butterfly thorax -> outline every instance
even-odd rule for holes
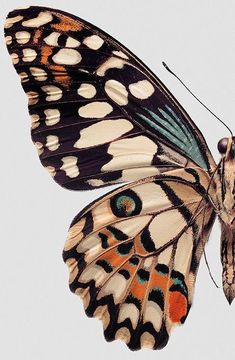
[[[217,209],[222,228],[221,243],[221,260],[223,268],[223,287],[225,295],[230,305],[235,296],[235,138],[230,138],[228,139],[222,139],[217,145],[222,157],[215,175],[215,180],[217,191],[216,190],[217,200]]]

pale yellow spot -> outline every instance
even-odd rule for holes
[[[57,150],[59,148],[60,144],[59,145],[59,140],[58,136],[52,135],[50,135],[46,137],[47,142],[46,143],[46,148],[47,146],[48,150],[53,151]]]
[[[106,71],[112,68],[115,68],[122,69],[127,62],[123,59],[118,58],[115,56],[113,56],[106,61],[97,69],[96,74],[99,76],[104,76],[106,73]]]
[[[37,17],[36,17],[22,22],[22,25],[26,27],[33,27],[31,28],[37,27],[37,28],[48,23],[53,20],[53,17],[51,13],[47,11],[41,11]]]
[[[19,62],[19,58],[18,54],[14,53],[13,53],[11,54],[10,54],[12,61],[13,64],[15,65]]]
[[[87,118],[100,118],[104,117],[113,111],[113,109],[111,105],[109,103],[105,102],[92,102],[79,108],[78,112],[80,117]]]
[[[128,104],[128,93],[125,86],[119,82],[115,80],[107,80],[105,84],[105,91],[110,98],[116,103],[119,105],[123,106]]]
[[[40,81],[45,81],[47,78],[47,74],[43,69],[35,67],[30,67],[30,71],[33,76],[34,76],[35,80]]]
[[[69,65],[75,65],[79,63],[82,59],[81,54],[76,50],[68,48],[65,48],[61,49],[54,55],[52,59],[56,64]]]
[[[52,32],[52,33],[45,38],[44,37],[44,41],[47,45],[54,46],[58,46],[58,39],[61,34],[58,32]]]
[[[26,48],[24,49],[23,50],[23,56],[22,60],[25,62],[31,62],[35,60],[37,56],[37,54],[35,50],[30,48]]]
[[[30,39],[30,33],[26,31],[18,31],[20,32],[16,32],[15,37],[16,37],[16,41],[20,44],[26,44]]]
[[[33,91],[30,91],[25,94],[27,95],[29,100],[28,103],[30,105],[35,105],[38,101],[39,95],[38,93]]]
[[[46,114],[46,118],[45,122],[47,126],[51,126],[57,124],[60,120],[60,111],[57,109],[46,109],[45,111],[44,109],[45,116]]]
[[[94,97],[96,93],[96,88],[92,84],[86,83],[82,83],[78,89],[77,91],[78,95],[88,99],[90,99]]]
[[[121,51],[115,51],[117,50],[113,51],[113,54],[124,59],[129,59],[127,55]]]
[[[34,129],[38,127],[40,123],[39,121],[40,119],[38,114],[32,114],[30,115],[31,119],[31,128]]]
[[[86,128],[85,128],[80,131],[80,137],[74,145],[74,147],[79,148],[83,148],[100,145],[101,144],[112,141],[133,129],[133,126],[131,122],[125,119],[117,119],[113,120],[104,120],[96,123]]]
[[[46,101],[55,101],[59,100],[62,96],[62,91],[59,87],[52,85],[46,85],[41,87],[41,89],[47,94],[46,99]]]
[[[23,16],[18,16],[11,18],[7,18],[5,22],[4,28],[7,29],[11,27],[16,23],[23,19]]]
[[[92,35],[90,36],[85,38],[83,42],[86,46],[90,48],[90,49],[97,50],[103,45],[104,41],[104,40],[97,35]]]
[[[147,80],[143,80],[139,81],[130,85],[129,84],[129,89],[132,95],[137,98],[142,100],[145,99],[149,98],[154,92],[155,90],[152,84]]]
[[[66,39],[66,44],[65,46],[69,48],[75,48],[80,46],[80,42],[72,37],[69,36],[67,40]]]
[[[35,145],[39,156],[44,152],[44,148],[42,143],[40,142],[36,142],[34,143]]]
[[[77,164],[78,158],[74,156],[66,156],[61,159],[63,163],[63,165],[59,168],[64,171],[65,171],[66,175],[71,178],[74,178],[78,176],[79,174],[79,170]]]
[[[12,36],[7,36],[6,35],[5,40],[6,45],[10,45],[12,42]]]

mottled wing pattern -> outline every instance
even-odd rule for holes
[[[207,190],[209,178],[204,171],[192,169],[181,169],[130,184],[113,191],[93,203],[77,216],[72,223],[64,250],[64,260],[69,268],[71,290],[82,297],[87,315],[100,318],[103,323],[105,337],[109,341],[121,338],[133,351],[143,347],[158,349],[164,347],[167,343],[171,328],[184,322],[190,309],[197,270],[201,256],[215,218],[215,213],[207,198]]]
[[[10,13],[5,25],[6,43],[14,65],[21,79],[22,85],[29,98],[29,110],[32,121],[32,138],[37,148],[42,163],[58,183],[69,189],[87,189],[117,182],[131,181],[161,173],[174,168],[190,166],[199,166],[211,172],[215,164],[203,136],[183,109],[155,75],[134,55],[114,39],[94,26],[72,15],[53,9],[37,7],[29,7],[25,9],[19,9]]]

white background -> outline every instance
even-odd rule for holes
[[[73,192],[59,188],[40,165],[36,152],[30,139],[29,120],[26,97],[21,88],[19,81],[6,50],[2,35],[1,42],[1,88],[1,141],[1,221],[0,282],[0,358],[6,360],[28,360],[105,359],[164,359],[198,360],[234,358],[235,346],[235,304],[229,307],[221,289],[217,290],[211,281],[203,259],[199,272],[193,306],[185,325],[173,331],[168,347],[158,353],[148,350],[132,353],[121,342],[105,343],[101,329],[101,323],[85,316],[80,299],[69,292],[67,269],[61,258],[62,249],[71,220],[84,206],[107,190],[84,192]],[[161,65],[162,60],[166,61],[201,99],[229,124],[234,131],[235,69],[235,5],[235,1],[205,0],[201,1],[183,0],[173,1],[101,0],[69,1],[65,0],[28,2],[24,1],[1,0],[1,28],[8,12],[18,6],[30,4],[50,6],[70,12],[99,26],[123,43],[141,58],[160,78],[170,89],[189,113],[204,134],[213,153],[218,161],[216,146],[219,139],[227,135],[226,129],[194,100],[186,91]],[[207,250],[211,270],[217,282],[221,285],[221,268],[219,255],[220,230],[218,224],[214,228]]]

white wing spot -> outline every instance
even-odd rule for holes
[[[73,156],[66,156],[68,157],[64,157],[61,159],[63,163],[62,167],[60,169],[64,171],[68,177],[73,178],[77,177],[79,174],[79,170],[77,164],[77,157]]]
[[[41,87],[41,89],[47,94],[46,99],[46,101],[55,101],[59,100],[62,96],[63,95],[62,91],[59,87],[52,85],[46,85]]]
[[[88,37],[87,37],[83,40],[83,44],[84,44],[88,47],[93,50],[97,50],[103,45],[104,41],[102,38],[97,35],[92,35]]]
[[[48,166],[44,168],[46,168],[46,169],[53,178],[56,174],[56,171],[54,167],[52,166]]]
[[[105,84],[105,91],[110,98],[116,103],[123,106],[128,104],[128,93],[125,86],[121,83],[115,80],[107,80]]]
[[[155,90],[152,84],[147,80],[142,80],[135,83],[129,85],[129,89],[132,95],[137,98],[142,100],[145,99],[149,98],[154,92]]]
[[[58,136],[52,135],[48,135],[46,139],[47,140],[46,144],[46,148],[47,146],[48,150],[53,151],[57,150],[59,148],[60,144],[59,145],[59,140]]]
[[[13,64],[15,65],[19,62],[19,58],[18,54],[14,53],[13,53],[11,54],[10,54],[12,61]]]
[[[105,102],[92,102],[79,108],[78,112],[80,117],[87,118],[102,118],[104,117],[113,111],[113,109],[111,105],[109,103]]]
[[[39,156],[44,152],[44,147],[42,143],[40,142],[36,142],[34,143]]]
[[[30,67],[30,71],[33,76],[34,76],[35,80],[40,81],[45,81],[47,78],[47,74],[43,69],[35,67]]]
[[[62,49],[61,49],[53,56],[53,60],[56,64],[71,65],[75,65],[79,63],[82,59],[81,55],[77,50],[66,48]]]
[[[66,44],[65,46],[69,48],[75,48],[80,46],[80,42],[72,37],[69,36],[67,40],[66,39]]]
[[[37,54],[35,50],[30,48],[26,48],[24,49],[23,50],[23,56],[22,60],[25,62],[31,62],[35,60],[37,56]]]
[[[60,111],[57,109],[48,109],[44,110],[44,115],[45,113],[46,118],[45,122],[47,126],[51,126],[57,124],[60,120]]]
[[[97,69],[96,74],[99,76],[104,76],[106,73],[106,71],[112,68],[115,68],[122,69],[127,62],[123,59],[118,58],[115,56],[113,56],[106,61]]]
[[[30,39],[30,33],[26,31],[18,31],[20,32],[16,32],[15,36],[17,43],[22,44],[26,44]]]
[[[39,122],[40,119],[38,114],[32,114],[30,115],[31,119],[31,128],[34,129],[38,127],[40,123]]]
[[[21,83],[25,83],[25,82],[29,81],[29,78],[27,73],[26,72],[23,72],[19,73],[19,74],[21,81]]]
[[[23,16],[18,16],[11,18],[7,18],[5,22],[4,28],[7,29],[11,27],[16,23],[23,19]]]
[[[10,45],[12,42],[12,36],[7,36],[6,35],[5,40],[6,45]]]
[[[101,121],[81,130],[80,133],[80,137],[74,145],[74,147],[79,148],[83,148],[100,145],[101,144],[112,141],[116,139],[133,129],[133,126],[131,122],[125,119],[117,119],[113,120],[105,120]]]
[[[52,33],[45,38],[44,37],[44,41],[47,45],[54,46],[58,46],[58,39],[61,34],[58,32],[52,32]]]
[[[77,91],[78,95],[82,96],[84,98],[90,99],[94,97],[96,94],[96,90],[95,86],[92,85],[88,83],[83,83],[78,89]]]
[[[36,18],[30,19],[22,22],[22,25],[26,27],[30,27],[34,28],[39,27],[48,23],[53,20],[53,17],[51,13],[47,11],[43,11],[39,13],[39,14]]]
[[[30,91],[25,94],[28,96],[28,105],[34,105],[38,102],[39,94],[37,92],[33,91]]]

